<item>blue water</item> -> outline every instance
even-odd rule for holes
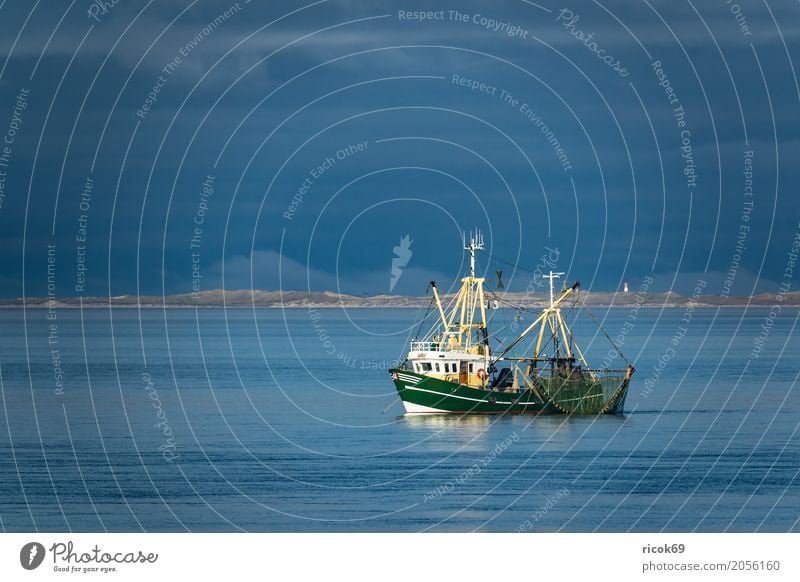
[[[688,318],[682,309],[598,312],[613,337],[630,321],[622,350],[637,367],[623,417],[404,417],[386,369],[402,352],[416,309],[308,310],[79,310],[62,308],[55,315],[57,343],[49,343],[51,332],[46,310],[0,310],[0,361],[2,409],[0,416],[0,527],[4,530],[141,531],[798,531],[800,511],[800,398],[795,388],[800,364],[796,309],[785,309],[764,328],[767,309],[696,309]],[[602,360],[608,347],[582,319],[574,327],[589,353]],[[52,347],[64,374],[63,390],[56,388]],[[511,314],[498,311],[496,324],[511,323]],[[758,336],[763,348],[756,358],[752,352]]]

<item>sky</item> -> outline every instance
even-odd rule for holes
[[[704,294],[778,293],[787,284],[795,288],[793,259],[800,233],[798,162],[800,88],[794,64],[800,62],[800,6],[797,2],[717,1],[368,2],[52,1],[5,0],[0,11],[0,297],[157,295],[217,289],[309,290],[364,294],[423,294],[430,279],[448,291],[467,270],[462,234],[478,227],[486,242],[476,261],[494,289],[498,268],[508,289],[541,293],[545,289],[541,274],[553,268],[590,290],[611,291],[653,280],[652,289],[690,294],[702,280]]]

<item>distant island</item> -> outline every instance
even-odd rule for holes
[[[382,294],[369,296],[359,296],[326,291],[319,292],[240,290],[211,290],[202,292],[155,296],[126,295],[107,297],[65,297],[52,300],[46,297],[0,299],[0,308],[73,308],[77,307],[92,308],[110,307],[127,308],[203,308],[226,307],[289,308],[425,308],[430,302],[431,296],[406,296]],[[605,307],[633,307],[674,308],[692,304],[696,307],[733,307],[756,306],[768,307],[778,304],[785,306],[800,306],[800,292],[791,292],[778,295],[774,293],[745,297],[702,295],[696,298],[683,296],[673,292],[656,292],[643,294],[616,292],[592,292],[582,291],[580,300],[588,306]],[[524,292],[495,292],[500,308],[519,305],[528,308],[544,308],[549,300],[547,294],[543,292],[531,294]],[[445,294],[441,297],[446,301],[453,297]]]

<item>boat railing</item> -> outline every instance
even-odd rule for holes
[[[422,341],[411,341],[411,351],[425,352],[434,351],[444,351],[444,345],[442,342]]]

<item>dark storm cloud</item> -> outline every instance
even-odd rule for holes
[[[332,288],[354,293],[388,293],[394,249],[406,234],[412,239],[410,260],[393,292],[420,293],[430,277],[452,281],[463,267],[459,230],[479,226],[486,231],[492,258],[482,257],[481,266],[491,274],[503,259],[534,268],[546,247],[560,249],[560,267],[597,289],[616,289],[622,280],[656,275],[661,287],[686,292],[705,273],[717,293],[733,275],[733,292],[774,291],[783,278],[800,214],[797,189],[798,85],[794,66],[800,22],[795,4],[635,2],[367,3],[120,2],[101,11],[91,2],[55,3],[6,2],[2,7],[0,134],[15,131],[2,178],[0,295],[45,295],[48,281],[47,244],[54,244],[58,295],[181,292],[197,287]],[[504,267],[512,289],[525,289],[530,275]],[[752,152],[752,197],[745,196],[746,152]],[[435,17],[420,22],[414,11],[432,11]],[[17,106],[21,90],[28,91],[24,109]],[[628,74],[620,75],[609,63],[617,60]]]

